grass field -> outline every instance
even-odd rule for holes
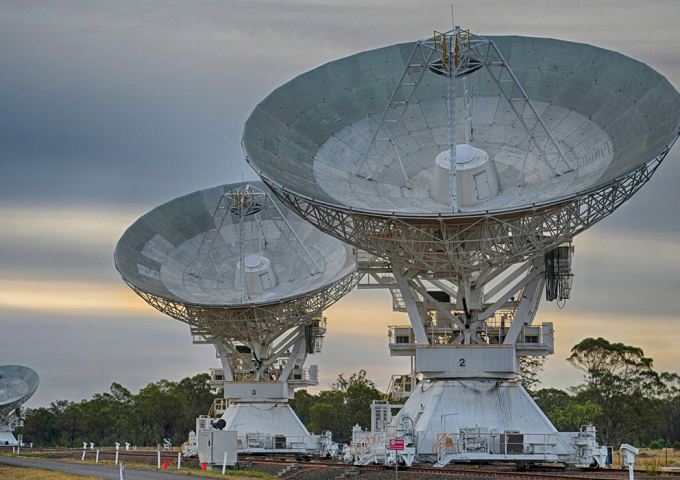
[[[5,466],[0,464],[0,478],[4,480],[34,480],[38,479],[43,480],[103,480],[99,477],[84,477],[58,472],[54,472],[46,470]]]
[[[660,467],[680,467],[680,451],[676,451],[672,449],[654,449],[642,448],[639,455],[636,458],[636,468],[641,468],[645,469],[649,472],[654,472]]]
[[[176,465],[169,465],[166,472],[178,475],[213,478],[220,478],[224,480],[277,480],[277,477],[262,472],[251,470],[228,470],[225,476],[221,475],[221,470],[205,471],[195,468],[189,468],[185,467],[180,470],[176,469]],[[29,469],[0,466],[0,480],[33,480],[37,479],[54,480],[73,480],[91,479],[95,477],[82,477],[36,469]],[[54,458],[54,452],[35,452],[23,453],[21,455],[11,454],[4,455],[17,458],[29,458],[51,460],[57,460],[63,462],[91,464],[95,463],[92,459],[84,461],[68,457]],[[157,470],[157,466],[131,461],[125,461],[125,467],[152,470]],[[29,472],[35,473],[14,477],[5,473],[4,469]],[[114,460],[100,459],[99,465],[114,466]]]

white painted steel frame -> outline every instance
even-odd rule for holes
[[[446,278],[494,267],[520,262],[538,253],[543,253],[568,240],[608,216],[640,189],[651,177],[677,138],[677,133],[672,142],[648,162],[598,189],[565,198],[547,205],[534,205],[527,209],[489,212],[485,215],[408,215],[360,211],[310,199],[296,193],[263,176],[263,180],[283,202],[321,230],[349,244],[381,257],[389,258],[394,263]]]
[[[268,304],[246,304],[240,307],[218,307],[197,305],[179,302],[148,293],[126,281],[127,285],[151,306],[171,317],[191,326],[194,334],[230,338],[239,338],[258,337],[274,339],[291,328],[315,317],[321,316],[324,310],[351,291],[358,281],[358,274],[355,272],[320,290],[305,293],[287,301]]]

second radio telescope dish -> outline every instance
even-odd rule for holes
[[[306,442],[316,443],[287,402],[293,395],[294,389],[318,385],[318,368],[302,369],[308,354],[318,353],[327,328],[323,311],[351,291],[357,281],[357,268],[352,247],[318,230],[276,199],[262,182],[248,182],[207,189],[175,199],[154,209],[135,222],[119,240],[114,256],[116,267],[130,287],[154,308],[189,325],[196,343],[214,343],[223,368],[214,371],[211,386],[222,384],[227,404],[215,404],[215,413],[221,415],[228,429],[238,430],[240,436],[250,432],[271,439],[275,435],[297,439],[295,443],[276,442],[276,450],[306,452]]]
[[[351,249],[338,240],[321,232],[282,205],[278,205],[282,216],[269,199],[258,205],[259,198],[234,199],[236,203],[246,201],[251,211],[244,211],[244,229],[241,233],[237,214],[242,205],[225,205],[222,212],[217,204],[239,186],[247,189],[247,184],[233,184],[200,191],[176,199],[149,212],[132,225],[120,240],[115,253],[115,263],[122,276],[135,290],[185,305],[238,308],[243,306],[280,303],[323,290],[354,273],[356,268]],[[261,255],[248,253],[244,256],[245,272],[241,272],[241,252],[238,244],[245,244],[247,251],[260,251]],[[261,221],[255,213],[270,208],[274,216]],[[260,182],[250,182],[257,190],[267,188]],[[247,288],[240,288],[244,278]]]

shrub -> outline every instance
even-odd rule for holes
[[[675,441],[672,446],[673,450],[678,451],[680,451],[680,441]]]
[[[665,443],[664,440],[660,439],[662,440],[655,440],[649,443],[649,448],[652,449],[661,449],[665,447]]]

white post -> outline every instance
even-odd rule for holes
[[[20,453],[21,448],[21,444],[20,443],[17,447],[17,455],[21,454]]]
[[[457,71],[455,53],[455,44],[457,40],[457,35],[458,29],[454,27],[454,32],[451,38],[450,46],[447,52],[448,72],[449,81],[448,86],[448,99],[449,127],[449,135],[450,181],[451,209],[452,213],[458,213],[458,208],[456,159],[455,104],[455,76]],[[442,40],[446,43],[446,37]]]
[[[116,450],[115,459],[115,465],[118,465],[119,459],[119,452],[120,451]]]
[[[222,475],[224,475],[226,470],[227,457],[228,453],[229,452],[225,452],[223,458]]]
[[[13,446],[12,448],[12,452],[13,454],[16,453],[15,448],[16,450],[16,446]]]
[[[182,453],[180,450],[178,453],[177,469],[180,469],[181,467],[181,461]]]
[[[627,444],[623,444],[620,446],[620,450],[623,454],[623,465],[628,465],[629,473],[629,480],[634,480],[634,472],[635,456],[639,453],[638,449]]]
[[[82,456],[81,461],[84,461],[87,450],[85,449],[84,448]]]
[[[96,458],[95,463],[98,463],[100,450],[98,448],[96,451]]]
[[[120,480],[124,480],[124,464],[122,461],[119,465],[119,472]]]
[[[162,468],[161,467],[161,453],[159,449],[157,453],[158,469]]]

